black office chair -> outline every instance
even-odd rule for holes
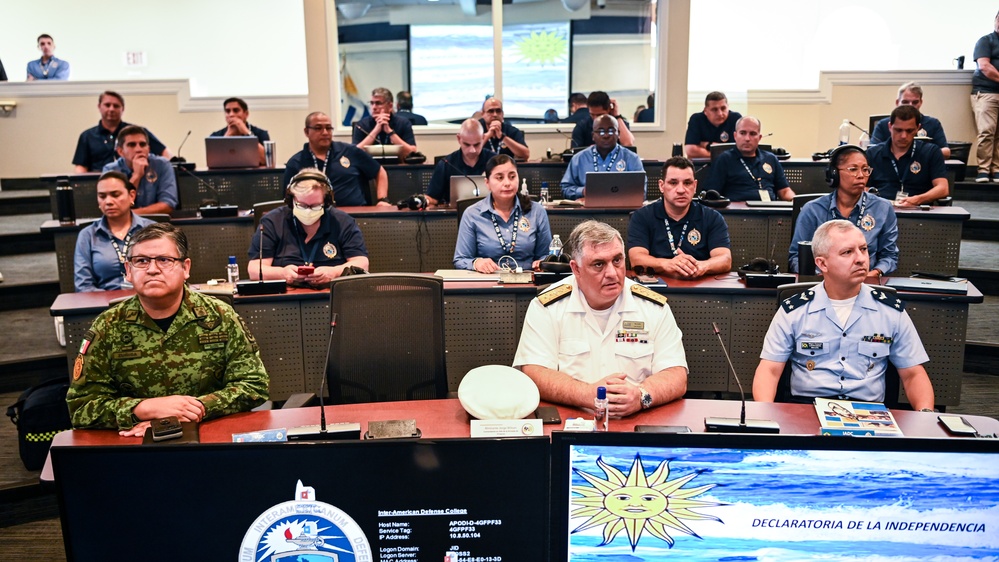
[[[889,362],[885,375],[885,404],[891,408],[906,407],[898,401],[900,381],[897,369]],[[791,359],[786,362],[778,384],[775,398],[775,402],[792,402],[791,386],[790,382],[791,374]],[[777,307],[780,308],[782,302],[787,299],[793,297],[817,284],[813,282],[804,282],[777,286]],[[895,295],[896,291],[893,287],[885,286],[878,287],[887,294]]]
[[[822,193],[807,193],[805,194],[796,194],[793,198],[792,202],[791,227],[792,237],[797,220],[802,208],[809,202],[825,195]]]
[[[462,216],[467,209],[472,205],[485,198],[485,196],[481,196],[479,197],[473,197],[461,199],[455,202],[456,207],[457,211],[457,222],[460,227]]]
[[[327,372],[330,402],[335,404],[445,398],[447,394],[444,336],[443,279],[427,274],[375,274],[341,277],[331,283],[331,313],[336,315],[336,324]]]
[[[268,212],[276,208],[278,208],[286,204],[284,200],[275,200],[263,202],[253,204],[254,228],[255,233],[259,228],[260,222],[263,216]]]

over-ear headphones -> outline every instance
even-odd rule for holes
[[[400,200],[396,203],[397,209],[402,210],[407,208],[410,210],[425,210],[428,205],[428,201],[425,195],[421,193],[416,193]]]
[[[704,205],[713,208],[724,208],[730,205],[730,200],[722,196],[718,191],[711,189],[705,191],[701,191],[698,195],[699,202]]]
[[[335,206],[335,203],[332,188],[329,179],[325,174],[313,169],[306,169],[296,174],[290,181],[286,189],[284,200],[286,204],[289,208],[293,207],[294,201],[294,197],[292,190],[296,185],[304,181],[312,180],[320,183],[324,192],[323,205],[327,208]]]
[[[850,152],[858,152],[865,155],[864,150],[859,146],[850,144],[846,144],[837,147],[829,153],[829,162],[825,174],[826,182],[830,187],[835,188],[839,186],[839,173],[838,166],[843,158]]]
[[[779,267],[773,262],[762,257],[758,257],[751,260],[749,263],[745,264],[738,269],[739,277],[745,278],[746,273],[765,273],[773,275],[779,274]]]
[[[419,165],[425,163],[427,159],[425,155],[418,151],[414,151],[408,155],[403,159],[406,164],[411,165]]]

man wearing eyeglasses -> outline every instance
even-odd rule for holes
[[[734,135],[736,147],[722,153],[711,163],[705,188],[715,190],[733,201],[761,200],[766,201],[784,200],[789,202],[795,195],[776,156],[772,153],[758,148],[762,138],[761,123],[756,117],[744,116],[736,122]]]
[[[907,398],[914,409],[933,409],[934,391],[923,364],[929,360],[914,326],[899,299],[865,283],[870,263],[866,239],[859,228],[848,220],[832,220],[819,225],[812,240],[816,267],[823,275],[823,282],[782,302],[768,329],[753,382],[754,401],[771,402],[776,398],[778,384],[787,361],[791,361],[790,402],[812,403],[815,397],[879,402],[885,401],[885,374],[889,359],[896,368]]]
[[[289,184],[285,200],[287,205],[268,212],[260,221],[261,235],[252,237],[249,252],[248,272],[251,280],[259,280],[262,272],[264,279],[281,279],[294,286],[306,286],[316,288],[328,288],[330,282],[344,273],[344,269],[353,266],[365,270],[369,268],[368,254],[362,234],[354,219],[346,213],[334,207],[328,184],[322,180],[324,176],[317,168],[307,168],[295,176]]]
[[[354,124],[352,137],[352,141],[359,149],[372,145],[399,145],[399,158],[405,158],[408,154],[417,150],[415,138],[410,120],[393,112],[393,95],[391,91],[385,88],[376,88],[372,91],[370,101],[371,115],[362,119]]]
[[[484,149],[496,154],[505,154],[522,161],[529,159],[530,155],[530,150],[525,140],[524,133],[504,119],[503,101],[495,97],[490,97],[482,104],[482,117],[479,121],[485,131],[484,140]]]
[[[634,212],[628,226],[628,255],[632,268],[637,271],[641,269],[669,277],[691,279],[713,274],[725,273],[731,270],[730,240],[726,222],[718,211],[693,202],[697,184],[692,163],[684,157],[673,157],[665,162],[663,171],[664,177],[659,183],[663,198]]]
[[[792,273],[799,273],[798,242],[810,241],[818,226],[830,220],[840,219],[849,221],[860,228],[866,240],[870,262],[866,283],[880,284],[880,277],[892,273],[897,268],[899,252],[897,245],[898,231],[896,214],[890,202],[866,191],[867,179],[871,173],[864,151],[856,145],[843,145],[832,152],[826,174],[826,178],[833,191],[805,204],[802,208],[795,224],[789,252],[789,268]]]
[[[878,195],[900,206],[915,206],[932,203],[949,195],[944,158],[939,147],[929,142],[916,141],[915,137],[921,126],[921,113],[912,105],[899,105],[890,113],[889,121],[890,141],[871,146],[867,152],[867,161],[873,171],[867,185],[878,189]]]
[[[593,145],[576,153],[571,160],[561,181],[561,189],[565,199],[575,200],[584,196],[585,179],[588,173],[636,171],[644,171],[644,167],[639,156],[627,148],[619,144],[619,133],[616,119],[609,115],[602,115],[594,119],[592,137]]]
[[[292,156],[286,163],[283,179],[283,185],[288,187],[292,178],[305,168],[317,168],[329,178],[336,204],[342,207],[369,205],[370,192],[369,182],[375,179],[376,187],[377,206],[391,206],[388,197],[388,176],[383,167],[364,151],[351,144],[333,141],[333,127],[329,116],[321,112],[313,112],[306,117],[304,132],[308,140],[301,151]]]
[[[103,172],[116,171],[123,173],[137,189],[134,212],[138,214],[170,214],[177,206],[179,201],[177,184],[174,170],[168,159],[150,154],[150,145],[148,135],[144,128],[134,125],[129,125],[121,130],[117,139],[117,150],[120,158],[104,166]]]
[[[126,278],[134,287],[136,295],[100,314],[85,334],[75,363],[67,400],[73,428],[116,428],[122,436],[141,437],[154,419],[175,416],[182,422],[197,422],[250,409],[267,400],[269,380],[254,340],[242,319],[228,304],[188,289],[185,284],[191,270],[187,238],[181,230],[168,223],[157,223],[139,230],[127,252]]]

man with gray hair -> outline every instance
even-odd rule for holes
[[[624,417],[645,409],[678,399],[686,392],[687,368],[680,332],[665,297],[626,278],[624,245],[620,232],[606,224],[591,220],[578,224],[567,240],[572,276],[554,285],[531,302],[513,365],[529,376],[538,386],[542,400],[582,408],[593,408],[598,386],[606,387],[609,417]]]
[[[767,332],[753,383],[753,399],[772,403],[775,399],[779,381],[787,361],[791,360],[790,401],[810,403],[817,397],[874,402],[885,402],[885,374],[889,358],[896,369],[913,409],[931,410],[935,404],[932,385],[922,364],[929,359],[901,300],[877,287],[863,284],[870,266],[867,241],[859,228],[847,220],[833,220],[818,226],[812,239],[815,265],[823,276],[823,282],[783,301]]]
[[[472,177],[484,175],[486,163],[496,154],[484,148],[484,130],[479,120],[469,118],[462,123],[459,132],[456,136],[460,148],[437,162],[426,192],[428,203],[434,205],[455,204],[457,201],[450,201],[450,184],[452,176],[457,175]]]
[[[353,128],[352,143],[362,149],[371,145],[399,145],[399,158],[404,158],[412,152],[417,151],[415,137],[410,120],[395,114],[393,110],[393,93],[386,88],[379,87],[372,90],[370,102],[371,115],[355,123]]]
[[[758,148],[762,137],[760,120],[751,116],[744,116],[736,120],[734,138],[736,146],[722,153],[710,165],[709,176],[704,185],[705,189],[715,190],[733,201],[761,200],[765,201],[792,200],[795,194],[791,188],[780,163],[774,154]]]
[[[943,128],[939,120],[922,113],[921,107],[923,102],[923,91],[921,85],[915,82],[907,82],[899,88],[895,106],[904,105],[910,105],[920,111],[921,115],[920,128],[916,136],[923,137],[929,137],[932,143],[940,147],[945,159],[949,158],[951,153]],[[871,135],[871,144],[878,144],[890,141],[889,122],[889,117],[885,117],[877,122]]]

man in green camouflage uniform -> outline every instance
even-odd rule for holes
[[[146,227],[134,236],[126,261],[126,277],[134,285],[137,295],[102,313],[84,336],[74,367],[72,384],[67,397],[73,427],[81,428],[118,428],[122,436],[142,436],[152,419],[176,416],[182,421],[198,421],[250,409],[268,399],[269,380],[260,358],[256,343],[243,321],[228,304],[190,290],[184,285],[190,270],[186,236],[171,224],[159,223]]]

